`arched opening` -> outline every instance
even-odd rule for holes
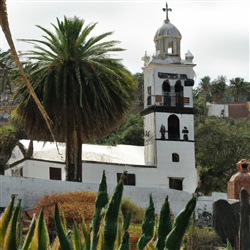
[[[176,106],[179,107],[183,107],[184,104],[183,99],[183,87],[180,80],[178,80],[175,85],[175,90],[176,102]]]
[[[179,162],[180,161],[179,154],[175,153],[172,153],[172,162]]]
[[[168,80],[165,80],[162,85],[163,102],[164,107],[165,106],[169,106],[171,105],[170,88],[170,84]]]
[[[175,115],[170,115],[168,119],[168,139],[174,139],[179,140],[180,138],[180,129],[179,118]]]

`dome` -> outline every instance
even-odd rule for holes
[[[181,39],[182,37],[178,29],[171,23],[165,20],[163,24],[157,31],[155,35],[154,40],[156,40],[160,38],[161,37],[168,37],[177,38]]]

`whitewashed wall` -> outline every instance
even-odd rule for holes
[[[229,109],[227,104],[208,104],[208,116],[213,116],[222,117],[221,115],[221,111],[224,110],[224,117],[229,117]]]
[[[77,191],[88,191],[97,192],[99,184],[89,183],[79,183],[59,181],[45,180],[29,178],[18,177],[0,176],[0,207],[6,207],[10,200],[11,194],[17,194],[18,198],[22,199],[22,205],[24,208],[28,208],[32,207],[35,203],[45,195],[56,193],[65,193]],[[149,194],[152,194],[156,209],[157,212],[159,212],[162,204],[166,196],[168,194],[172,212],[176,215],[185,205],[190,198],[191,194],[184,192],[169,189],[165,188],[141,188],[129,186],[124,186],[124,193],[123,197],[128,198],[139,206],[144,207],[148,205],[149,198]],[[116,186],[108,183],[108,193],[111,195],[115,187]]]
[[[97,192],[99,184],[93,183],[79,183],[59,181],[46,180],[30,178],[16,177],[12,177],[0,175],[0,207],[6,207],[9,203],[12,194],[17,194],[18,198],[22,199],[22,204],[23,208],[30,208],[45,195],[59,193],[65,193],[79,191],[86,191]],[[184,207],[192,195],[186,192],[174,190],[166,188],[147,188],[128,186],[124,186],[124,193],[123,197],[128,198],[140,207],[147,208],[150,193],[152,195],[157,213],[159,213],[161,206],[164,201],[166,196],[168,195],[172,212],[176,216]],[[226,193],[213,193],[212,196],[200,197],[198,198],[198,202],[196,208],[196,214],[206,211],[212,214],[212,207],[214,202],[220,199],[226,199]],[[108,192],[110,196],[116,186],[108,183]]]

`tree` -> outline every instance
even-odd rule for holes
[[[218,76],[218,78],[213,81],[211,85],[211,92],[214,104],[218,104],[219,100],[221,100],[224,96],[226,88],[226,81],[227,81],[225,76]]]
[[[230,87],[232,94],[234,98],[234,102],[238,102],[239,100],[240,95],[244,95],[247,96],[248,92],[249,94],[250,89],[248,85],[244,80],[243,78],[237,77],[230,80]]]
[[[35,92],[40,100],[49,116],[53,122],[52,127],[57,141],[66,142],[66,179],[69,181],[82,181],[82,164],[81,160],[82,150],[82,143],[91,139],[100,137],[111,131],[118,126],[124,118],[130,106],[130,102],[133,89],[133,81],[132,77],[117,58],[112,58],[109,53],[123,50],[117,46],[118,41],[103,41],[113,32],[107,32],[94,37],[89,37],[90,32],[95,28],[96,24],[91,24],[83,27],[85,21],[76,17],[70,18],[65,17],[63,21],[57,20],[57,26],[53,25],[56,33],[53,33],[43,27],[37,26],[46,34],[42,37],[46,40],[24,40],[35,45],[35,49],[24,54],[32,61],[30,73],[29,77]],[[18,92],[24,98],[17,108],[17,116],[24,124],[27,133],[31,139],[44,140],[52,140],[51,136],[45,123],[27,89],[24,85]]]
[[[195,119],[195,138],[196,162],[202,184],[202,191],[206,194],[212,191],[221,191],[226,192],[227,184],[230,178],[236,171],[235,164],[241,159],[249,159],[250,155],[250,147],[249,142],[250,136],[250,132],[249,128],[250,124],[250,117],[238,119],[228,118],[221,119],[216,117],[201,117],[204,119]]]
[[[204,97],[204,115],[206,115],[206,105],[207,101],[211,88],[211,78],[208,76],[204,76],[206,77],[201,78],[201,82],[199,83],[199,87],[201,91],[202,93],[203,91]]]
[[[126,119],[124,123],[119,126],[119,128],[113,131],[112,132],[112,133],[105,137],[95,141],[92,142],[96,144],[113,145],[121,144],[132,145],[143,146],[144,144],[144,134],[143,123],[143,119],[139,112],[134,114],[129,114]]]

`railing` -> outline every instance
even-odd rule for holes
[[[162,101],[163,105],[162,103],[163,106],[174,107],[182,107],[184,106],[183,93],[173,93],[165,92],[162,97],[163,103]]]

